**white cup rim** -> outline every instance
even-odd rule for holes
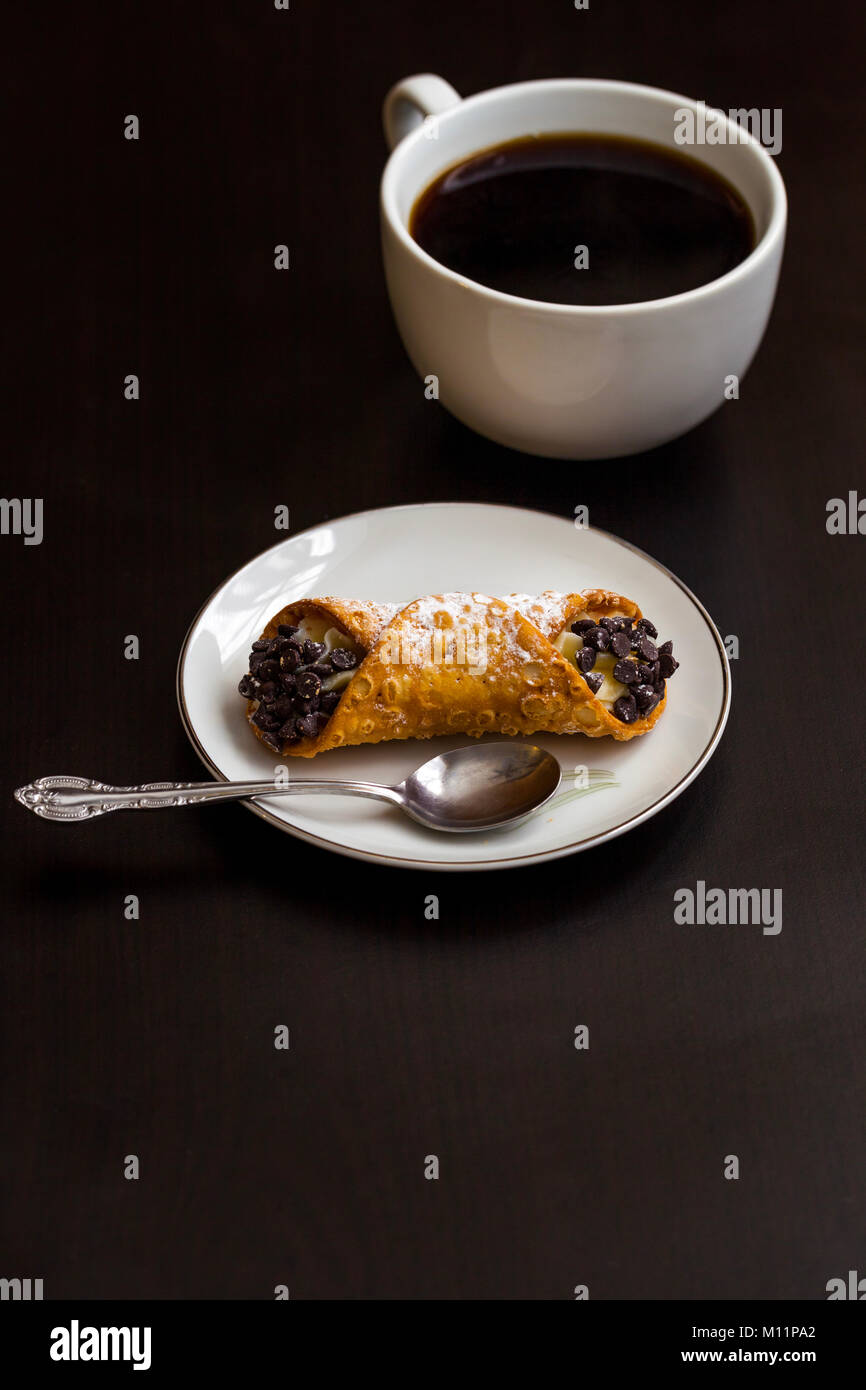
[[[488,287],[445,266],[430,255],[412,238],[397,209],[397,186],[416,145],[425,138],[422,124],[403,138],[392,151],[381,177],[380,196],[381,211],[398,240],[414,257],[444,278],[497,305],[522,307],[566,317],[585,318],[645,314],[709,298],[755,272],[774,253],[785,231],[787,212],[786,188],[774,161],[753,134],[713,107],[713,115],[722,115],[735,144],[744,148],[751,146],[759,158],[771,192],[771,213],[766,227],[752,251],[740,263],[716,279],[680,293],[651,300],[608,305],[571,305],[521,297]],[[440,125],[459,119],[465,108],[494,104],[506,93],[532,92],[542,90],[620,92],[683,107],[697,113],[700,108],[697,100],[654,86],[607,79],[553,78],[506,84],[469,96],[436,116]]]

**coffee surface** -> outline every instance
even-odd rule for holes
[[[733,186],[693,157],[633,138],[593,134],[553,134],[514,140],[483,151],[445,170],[417,199],[410,218],[410,233],[420,246],[443,265],[483,285],[513,295],[548,302],[578,305],[609,305],[647,301],[678,294],[715,280],[744,260],[756,243],[750,210]]]

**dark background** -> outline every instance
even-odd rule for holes
[[[8,52],[13,137],[6,161],[8,396],[3,495],[44,497],[44,544],[2,536],[5,783],[3,802],[1,1276],[44,1277],[46,1297],[264,1298],[281,1282],[302,1299],[566,1299],[584,1282],[593,1298],[824,1298],[827,1279],[866,1266],[864,1051],[863,537],[827,536],[826,499],[863,491],[863,159],[859,7],[732,0],[716,5],[570,0],[351,4],[96,4],[19,7]],[[361,508],[429,499],[509,501],[571,516],[576,505],[680,574],[741,646],[729,732],[702,778],[653,822],[587,855],[513,873],[451,876],[388,870],[325,855],[234,807],[58,828],[13,805],[12,787],[41,774],[73,770],[119,782],[201,775],[174,707],[174,663],[190,618],[223,577],[275,540],[273,507],[288,504],[294,530]],[[513,80],[568,75],[642,80],[729,107],[781,107],[791,225],[776,312],[740,397],[687,437],[647,456],[595,465],[542,464],[479,439],[425,398],[392,326],[380,265],[376,197],[385,152],[378,111],[387,87],[414,70],[439,72],[466,93]],[[710,885],[783,888],[784,928],[675,926],[672,893],[702,878]],[[273,245],[291,246],[291,271],[273,270]],[[273,1050],[275,1024],[291,1027],[291,1052]],[[141,375],[141,401],[124,401],[123,378]],[[590,1052],[573,1050],[575,1024],[590,1025]],[[141,637],[140,661],[123,660],[125,634]],[[441,1180],[423,1180],[425,1154],[440,1156]],[[141,1180],[123,1180],[127,1153],[140,1156]],[[723,1180],[726,1154],[740,1156],[740,1181]],[[137,144],[122,138],[127,113],[142,121]],[[122,916],[129,893],[141,897],[140,922]],[[429,893],[440,895],[440,921],[423,918]]]

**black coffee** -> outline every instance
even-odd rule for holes
[[[508,294],[560,304],[607,305],[647,301],[678,294],[717,279],[742,261],[756,245],[750,210],[733,186],[694,158],[642,140],[595,134],[553,134],[514,140],[483,151],[444,171],[417,199],[410,218],[410,235],[437,261],[472,280]]]

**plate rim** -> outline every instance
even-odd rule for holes
[[[648,562],[671,580],[689,598],[702,617],[714,641],[721,664],[723,680],[723,702],[713,733],[690,770],[668,791],[642,811],[611,828],[558,848],[505,858],[444,862],[437,859],[421,859],[357,849],[288,824],[252,798],[239,803],[286,834],[343,856],[393,867],[412,869],[433,869],[443,872],[502,870],[528,866],[580,853],[625,834],[665,808],[694,781],[712,757],[724,733],[732,704],[732,686],[729,659],[718,629],[700,599],[670,569],[636,545],[605,529],[589,525],[581,527],[611,539]],[[406,510],[454,507],[505,510],[567,523],[568,519],[558,514],[514,504],[456,501],[414,502],[366,509],[323,520],[274,543],[248,559],[222,581],[201,604],[188,627],[180,649],[176,669],[175,692],[182,725],[198,758],[218,782],[231,779],[211,760],[200,741],[187,711],[183,688],[183,673],[188,649],[197,624],[218,595],[246,569],[285,544],[340,522]]]

